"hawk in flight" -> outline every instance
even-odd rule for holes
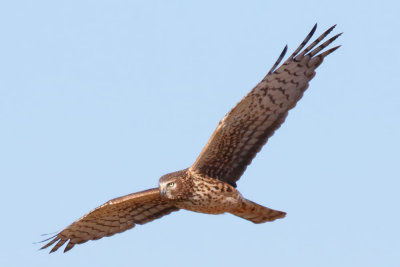
[[[64,252],[68,251],[78,244],[116,234],[132,228],[137,224],[144,224],[181,209],[208,214],[219,214],[227,212],[255,223],[262,223],[285,217],[286,213],[262,206],[244,198],[236,188],[236,183],[257,153],[284,121],[289,112],[298,102],[309,85],[309,81],[314,77],[316,68],[323,62],[324,58],[341,46],[334,47],[322,53],[318,53],[332,43],[340,34],[334,36],[321,44],[319,43],[332,31],[335,26],[331,27],[307,47],[303,49],[314,33],[317,25],[316,24],[302,43],[284,63],[278,67],[287,50],[287,45],[266,76],[221,120],[213,134],[192,166],[186,169],[165,175],[160,178],[158,187],[113,199],[100,206],[84,216],[54,236],[44,241],[50,241],[42,249],[55,245],[50,252],[54,252],[67,242]]]

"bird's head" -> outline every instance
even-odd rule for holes
[[[159,186],[160,194],[164,197],[168,199],[175,200],[183,197],[183,195],[186,191],[185,188],[186,186],[184,178],[186,177],[186,170],[182,171],[180,171],[164,175],[159,180]]]

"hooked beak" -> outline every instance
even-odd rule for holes
[[[166,186],[164,185],[160,185],[160,193],[163,197],[165,195],[166,191]]]

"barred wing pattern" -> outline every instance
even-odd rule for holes
[[[330,28],[305,49],[301,51],[311,38],[316,29],[317,23],[306,38],[290,57],[279,68],[275,70],[287,51],[287,45],[277,61],[262,81],[239,102],[220,122],[208,142],[189,171],[203,174],[229,183],[234,186],[257,153],[284,121],[290,109],[292,109],[301,98],[304,92],[308,88],[309,82],[315,75],[315,70],[322,62],[325,57],[336,50],[339,46],[330,49],[318,55],[319,52],[333,42],[340,34],[334,36],[325,42],[317,46],[333,29],[336,25]]]
[[[64,252],[66,252],[74,247],[75,244],[81,244],[90,240],[96,240],[106,236],[110,236],[132,228],[137,224],[144,224],[164,216],[180,209],[161,199],[159,189],[155,188],[113,199],[102,205],[73,223],[58,234],[44,241],[52,240],[40,249],[44,249],[56,243],[50,252],[51,253],[56,251],[69,240]]]

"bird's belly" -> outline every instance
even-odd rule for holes
[[[197,212],[211,214],[219,214],[235,210],[242,202],[241,194],[232,186],[222,181],[213,178],[205,177],[192,177],[193,187],[192,185],[191,192],[185,198],[178,201],[174,204],[179,208]]]
[[[176,204],[177,207],[188,210],[196,212],[211,214],[219,214],[231,211],[238,205],[238,199],[234,197],[221,195],[209,196],[202,196],[196,195],[187,199]]]

